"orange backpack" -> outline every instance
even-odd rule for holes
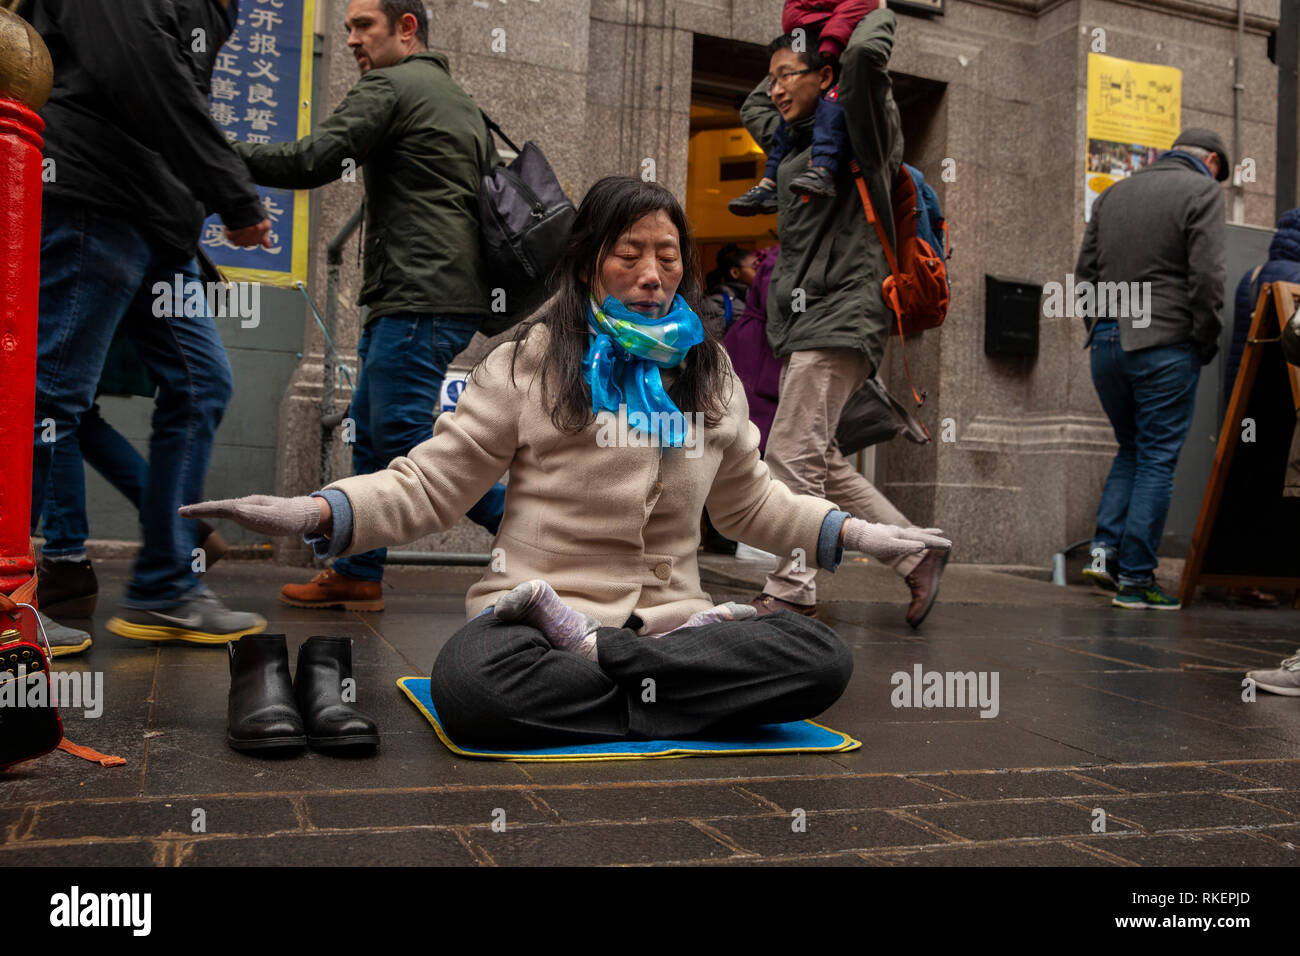
[[[850,165],[867,218],[875,228],[892,271],[882,282],[882,296],[896,318],[896,326],[890,332],[899,336],[901,345],[907,336],[940,326],[946,318],[950,296],[945,260],[951,255],[947,225],[939,208],[937,196],[919,171],[906,164],[901,165],[892,187],[893,214],[898,253],[888,239],[869,197],[860,167],[855,159]],[[913,395],[918,406],[924,402],[912,384]],[[904,347],[903,354],[909,385],[911,380]]]

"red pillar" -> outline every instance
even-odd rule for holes
[[[0,194],[5,200],[0,205],[0,593],[8,594],[31,577],[34,571],[30,545],[30,516],[42,184],[43,122],[33,109],[42,106],[49,91],[49,57],[39,36],[22,19],[0,10]]]

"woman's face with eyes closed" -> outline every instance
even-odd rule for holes
[[[603,303],[606,296],[612,296],[632,311],[656,319],[665,316],[670,310],[683,276],[684,267],[678,231],[668,214],[661,209],[639,218],[613,242],[600,263],[592,291],[597,303]]]

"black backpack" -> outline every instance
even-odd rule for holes
[[[548,280],[566,244],[576,212],[540,148],[530,140],[520,150],[486,114],[481,111],[489,130],[496,133],[518,156],[507,166],[496,166],[483,178],[479,193],[481,248],[490,286],[492,311],[479,329],[486,336],[499,335],[529,314],[550,295]],[[504,311],[500,311],[501,297],[497,290],[504,290]]]

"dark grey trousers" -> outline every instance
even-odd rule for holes
[[[491,612],[476,617],[451,637],[437,658],[431,673],[431,694],[445,730],[454,740],[493,748],[559,746],[585,741],[675,738],[815,717],[836,701],[847,686],[853,667],[851,652],[833,630],[818,621],[784,611],[754,620],[687,628],[657,639],[641,637],[629,628],[601,628],[597,633],[598,663],[552,647],[540,631],[530,626],[500,622]]]

